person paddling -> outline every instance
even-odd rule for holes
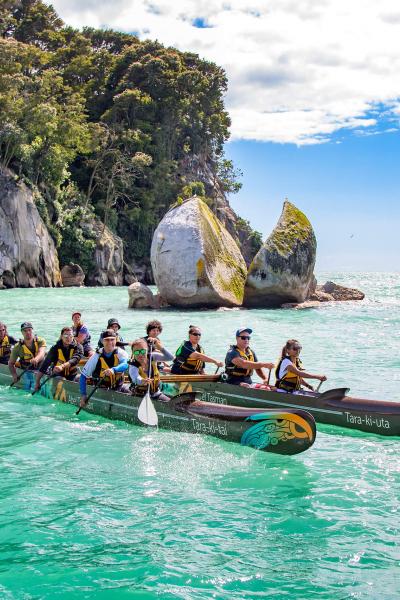
[[[122,337],[119,332],[121,328],[120,324],[116,318],[109,318],[106,330],[112,330],[115,332],[116,336],[116,346],[124,348],[124,346],[129,345],[128,343],[125,343]],[[102,348],[103,346],[103,340],[102,336],[104,332],[100,335],[98,343],[98,348]]]
[[[157,320],[153,320],[148,322],[146,326],[146,333],[147,335],[142,338],[146,341],[149,350],[150,352],[150,348],[159,352],[164,352],[164,347],[163,346],[159,338],[163,328],[161,322]],[[171,371],[170,367],[164,362],[159,362],[158,367],[165,373]],[[173,357],[167,349],[165,352],[171,357],[167,360],[173,360]]]
[[[107,330],[102,333],[103,348],[97,350],[88,360],[83,369],[79,380],[81,397],[80,403],[80,407],[84,408],[87,403],[87,398],[86,387],[88,377],[102,381],[100,386],[122,392],[128,392],[130,387],[124,384],[124,374],[128,367],[128,354],[122,349],[116,347],[116,333],[112,330]]]
[[[72,327],[75,340],[83,346],[84,354],[85,357],[90,357],[94,354],[94,350],[91,346],[91,338],[90,333],[87,327],[83,322],[81,318],[82,316],[78,310],[72,313],[73,328]]]
[[[158,367],[158,362],[169,361],[173,359],[173,355],[163,348],[154,352],[151,347],[149,351],[147,341],[142,338],[135,340],[132,344],[132,356],[129,368],[129,376],[132,382],[131,389],[133,395],[141,397],[145,395],[149,386],[150,397],[155,400],[162,402],[168,402],[170,398],[161,392],[160,385],[160,375]],[[149,364],[151,352],[151,366]]]
[[[23,369],[33,369],[37,368],[45,357],[46,349],[46,343],[45,339],[34,334],[33,330],[33,326],[31,322],[25,322],[21,324],[21,331],[23,336],[13,348],[11,352],[10,358],[8,363],[9,369],[12,375],[14,384],[18,381],[18,378],[15,365],[19,360],[19,366]],[[28,390],[34,383],[33,372],[29,376],[27,372],[26,386]]]
[[[8,364],[9,359],[11,354],[12,347],[16,344],[18,340],[17,340],[12,336],[8,334],[6,323],[0,322],[0,363],[4,364]]]
[[[263,362],[259,362],[255,353],[250,347],[249,343],[251,338],[252,329],[248,328],[239,328],[236,332],[236,344],[231,346],[226,356],[225,363],[225,369],[227,376],[227,383],[235,385],[241,385],[248,386],[252,385],[252,381],[251,377],[254,370],[261,379],[266,387],[268,386],[268,377],[263,370],[263,368],[272,369],[275,363]]]
[[[308,373],[304,370],[299,355],[302,348],[299,342],[294,339],[289,339],[282,349],[281,358],[276,368],[275,374],[277,391],[284,392],[295,392],[301,389],[301,384],[313,391],[313,386],[304,381],[305,378],[316,379],[322,382],[327,380],[327,376]]]
[[[205,354],[203,348],[199,345],[200,338],[202,334],[200,328],[194,325],[189,325],[189,340],[183,342],[177,350],[171,370],[171,374],[180,374],[187,375],[200,374],[204,373],[205,363],[212,363],[219,367],[223,367],[223,363]]]
[[[40,382],[43,376],[52,364],[51,375],[59,375],[69,380],[74,380],[78,370],[78,363],[83,357],[84,352],[82,345],[76,342],[73,335],[73,331],[71,327],[64,327],[61,331],[60,337],[56,344],[51,347],[46,357],[40,367],[36,375],[35,391],[40,390]]]

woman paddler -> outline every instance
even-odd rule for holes
[[[204,373],[205,363],[212,363],[219,367],[223,367],[223,362],[217,360],[205,354],[203,349],[199,343],[202,334],[200,328],[194,325],[189,325],[189,339],[183,342],[177,350],[171,370],[171,374],[178,374],[187,375],[200,374]]]
[[[76,342],[74,338],[72,327],[64,327],[61,331],[59,339],[55,345],[51,347],[46,357],[40,367],[36,375],[35,391],[39,391],[41,378],[47,373],[48,369],[52,366],[51,375],[58,375],[64,377],[69,380],[74,380],[78,370],[78,363],[83,357],[84,353],[82,345]]]
[[[12,347],[17,343],[16,339],[8,333],[7,327],[5,323],[0,322],[0,363],[4,364],[8,364],[11,352]]]
[[[85,357],[90,357],[94,354],[94,350],[91,346],[91,337],[87,326],[83,323],[81,314],[78,310],[72,313],[73,328],[72,326],[75,340],[83,346],[84,354]]]
[[[158,367],[158,362],[170,361],[174,358],[159,342],[154,351],[152,346],[149,348],[147,340],[141,338],[136,340],[132,344],[132,355],[129,368],[129,376],[132,383],[131,387],[132,395],[139,396],[144,396],[148,389],[152,399],[162,402],[168,402],[170,398],[161,392],[160,385],[160,375]],[[151,356],[151,366],[150,363],[150,354]]]
[[[322,382],[327,380],[327,376],[308,373],[303,369],[299,356],[302,347],[298,341],[294,339],[290,339],[286,343],[282,350],[281,358],[275,370],[277,391],[282,392],[295,392],[301,389],[301,384],[313,391],[314,387],[303,380],[307,378],[320,380]]]

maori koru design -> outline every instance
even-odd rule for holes
[[[270,445],[275,446],[279,443],[283,443],[294,438],[301,439],[307,438],[313,441],[313,432],[309,424],[301,416],[294,414],[276,414],[273,416],[261,413],[247,417],[246,421],[260,421],[242,433],[241,445],[251,446],[258,449],[262,449]]]

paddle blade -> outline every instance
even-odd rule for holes
[[[151,426],[158,426],[158,416],[149,394],[149,392],[147,392],[140,404],[138,410],[138,419],[145,424]]]

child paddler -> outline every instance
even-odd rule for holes
[[[53,366],[50,374],[62,376],[69,380],[74,380],[78,370],[78,363],[83,357],[83,349],[82,345],[76,342],[73,335],[73,331],[71,327],[64,327],[61,332],[59,339],[56,344],[51,347],[46,357],[42,363],[36,375],[35,391],[39,391],[41,378],[48,372],[49,367]]]
[[[25,381],[25,388],[29,389],[34,386],[34,377],[32,370],[38,367],[44,358],[46,351],[46,343],[45,339],[33,333],[33,326],[31,322],[25,322],[21,324],[21,330],[23,337],[12,349],[8,365],[13,378],[13,382],[17,382],[18,378],[15,366],[18,360],[20,368],[27,370]]]
[[[263,370],[263,368],[272,369],[275,363],[263,362],[259,362],[255,353],[250,347],[249,343],[251,338],[252,329],[248,328],[239,328],[236,332],[236,344],[231,346],[226,356],[225,363],[225,371],[227,375],[227,383],[237,385],[243,385],[248,386],[252,385],[251,375],[255,369],[257,375],[262,379],[264,387],[268,388],[268,377]]]
[[[301,389],[302,384],[303,385],[313,391],[314,387],[303,380],[307,378],[320,380],[322,382],[328,380],[325,375],[310,374],[305,371],[299,357],[302,347],[298,341],[290,338],[282,349],[281,358],[276,368],[275,374],[277,391],[284,392],[295,392]]]
[[[17,343],[16,339],[8,333],[7,327],[5,323],[0,322],[0,363],[4,364],[8,364],[9,359],[11,354],[12,347]]]
[[[162,402],[168,402],[170,398],[161,392],[160,387],[160,374],[158,368],[158,362],[169,361],[174,358],[161,344],[158,339],[155,352],[151,346],[150,351],[146,340],[141,338],[136,340],[132,344],[132,356],[129,365],[129,376],[132,383],[131,387],[132,395],[139,396],[144,396],[149,388],[149,392],[152,399]],[[150,353],[151,355],[151,366],[150,363]]]
[[[194,325],[189,325],[189,340],[183,342],[177,350],[171,370],[171,374],[180,374],[187,375],[200,374],[204,373],[205,362],[212,363],[219,367],[223,367],[223,362],[217,360],[205,354],[203,349],[199,343],[202,334],[200,328]]]
[[[92,378],[96,383],[102,379],[101,386],[106,388],[125,393],[129,392],[129,386],[124,384],[124,374],[128,367],[128,354],[121,348],[116,346],[117,337],[113,330],[107,330],[102,333],[103,348],[97,350],[89,359],[86,363],[83,369],[79,380],[81,397],[80,403],[80,407],[85,407],[87,403],[87,398],[86,387],[88,378]]]

